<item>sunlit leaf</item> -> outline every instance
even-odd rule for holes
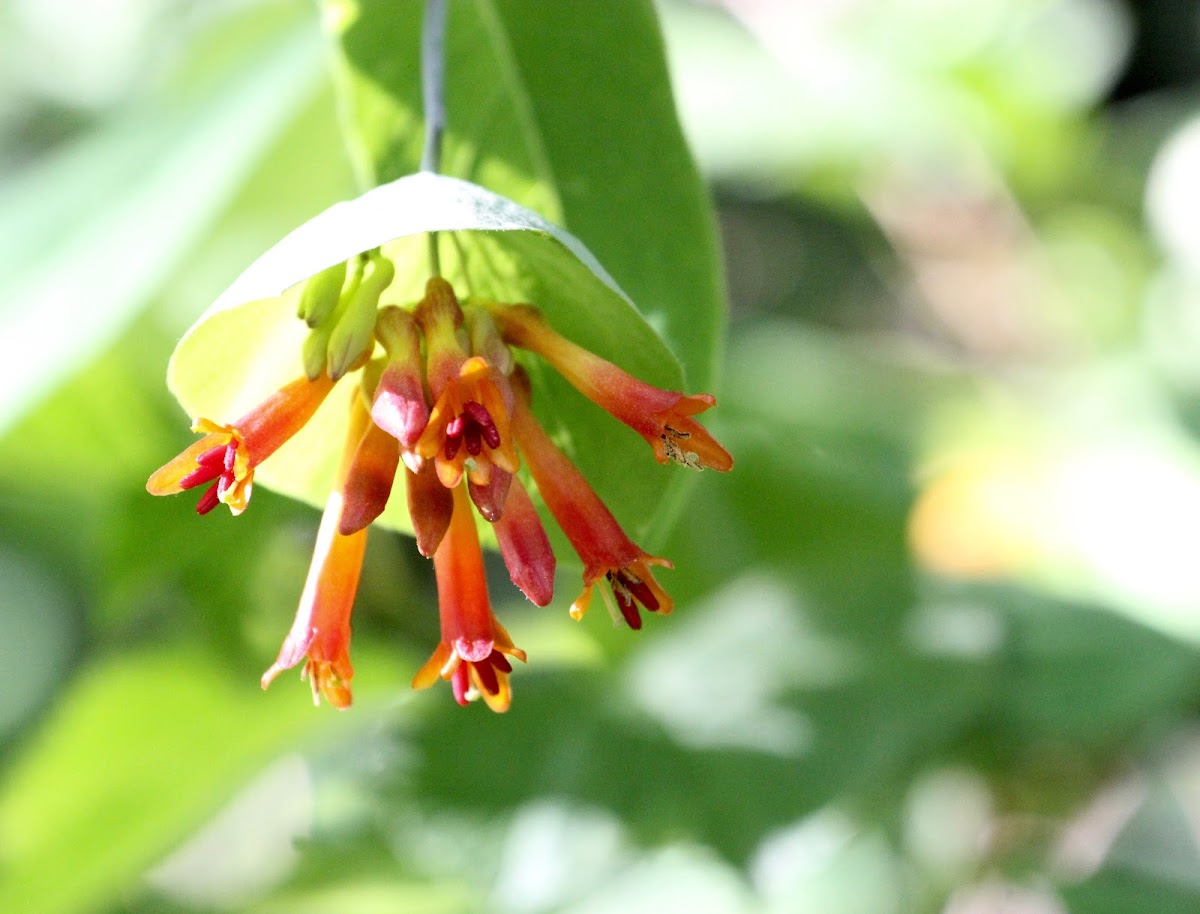
[[[314,723],[312,706],[286,689],[265,695],[245,687],[195,653],[161,652],[111,660],[84,670],[0,786],[0,910],[58,914],[89,909],[115,893],[156,860],[257,768]]]
[[[112,339],[157,290],[221,210],[265,146],[313,88],[319,56],[311,34],[293,32],[258,52],[255,61],[191,104],[135,113],[0,186],[0,359],[7,368],[8,381],[0,388],[0,429],[9,424],[57,380]]]
[[[48,568],[0,542],[0,626],[6,634],[0,642],[0,727],[0,741],[51,693],[66,670],[78,636],[72,596]]]

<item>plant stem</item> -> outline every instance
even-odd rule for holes
[[[426,0],[421,43],[421,63],[423,102],[426,128],[420,168],[422,172],[437,173],[440,169],[443,137],[446,123],[445,96],[445,52],[446,0]],[[441,275],[437,233],[431,231],[428,235],[430,261],[433,275]]]
[[[440,168],[443,135],[446,121],[445,100],[445,45],[446,5],[445,0],[427,0],[422,32],[421,57],[423,101],[426,127],[420,171],[437,173]]]

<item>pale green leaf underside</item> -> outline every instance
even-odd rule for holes
[[[442,268],[460,294],[538,305],[559,331],[647,381],[678,390],[683,377],[677,360],[623,292],[579,241],[537,214],[480,186],[446,176],[418,173],[373,189],[356,199],[336,205],[302,225],[261,256],[223,293],[178,345],[167,373],[170,387],[189,414],[229,423],[301,372],[300,346],[308,329],[294,317],[296,284],[323,268],[378,246],[396,263],[396,278],[381,304],[413,305],[429,275],[425,233],[441,231]],[[653,522],[656,508],[679,473],[655,463],[646,442],[576,394],[551,371],[530,360],[535,379],[535,409],[560,438],[594,486],[635,534]],[[330,489],[351,398],[358,386],[358,372],[342,380],[307,427],[257,470],[255,481],[315,505],[322,505]],[[380,523],[398,530],[412,530],[399,485]]]

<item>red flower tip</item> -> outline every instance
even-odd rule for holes
[[[302,680],[306,679],[310,681],[315,705],[319,705],[321,696],[332,706],[340,710],[346,710],[352,703],[352,695],[348,679],[344,679],[334,664],[326,661],[318,661],[309,659],[302,673]]]
[[[483,518],[492,523],[498,522],[502,516],[512,484],[515,478],[511,472],[492,466],[489,481],[481,486],[468,478],[468,492],[472,501]]]
[[[503,635],[503,641],[497,639],[496,646],[477,660],[468,660],[444,642],[440,643],[430,659],[415,676],[412,684],[415,689],[428,688],[440,678],[450,681],[455,700],[464,707],[475,698],[481,698],[493,712],[502,713],[511,707],[512,692],[509,676],[512,666],[505,654],[525,660],[525,653],[513,647],[497,622],[497,627]]]
[[[406,448],[411,448],[421,435],[429,416],[421,375],[420,337],[417,324],[412,315],[393,305],[380,311],[376,325],[376,332],[388,355],[388,360],[376,388],[371,412],[374,422],[392,435]]]
[[[590,604],[593,586],[601,578],[606,579],[609,589],[601,592],[615,622],[623,620],[633,629],[638,631],[642,626],[639,606],[648,611],[664,615],[672,612],[674,605],[672,599],[658,583],[650,569],[651,564],[669,568],[674,566],[667,560],[642,553],[638,558],[623,565],[593,570],[585,574],[585,588],[570,608],[570,615],[577,620],[582,619]]]
[[[494,528],[500,549],[512,581],[534,605],[547,606],[553,598],[554,579],[556,560],[540,518],[527,492],[519,479],[513,478],[502,517],[495,522]]]
[[[458,638],[453,642],[453,647],[456,653],[464,660],[472,662],[481,662],[490,656],[495,642],[493,638],[477,639]]]

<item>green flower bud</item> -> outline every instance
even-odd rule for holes
[[[310,312],[308,323],[313,328],[305,340],[302,349],[302,359],[306,375],[311,381],[327,371],[329,345],[333,329],[345,313],[361,283],[367,256],[359,254],[342,263],[347,274],[338,289],[338,297],[333,299],[333,306],[318,316]],[[310,278],[309,283],[314,282],[335,268],[331,268]]]
[[[327,372],[332,379],[338,380],[355,366],[373,344],[377,310],[380,297],[393,280],[395,272],[392,262],[380,254],[373,254],[357,288],[345,303],[344,311],[340,308],[329,339],[327,351]]]
[[[327,361],[327,354],[332,327],[328,322],[310,331],[304,342],[302,348],[302,360],[306,376],[310,381],[314,380],[325,372]]]
[[[309,278],[306,282],[300,298],[297,315],[311,327],[316,327],[332,315],[338,305],[346,275],[346,263],[343,261]]]

